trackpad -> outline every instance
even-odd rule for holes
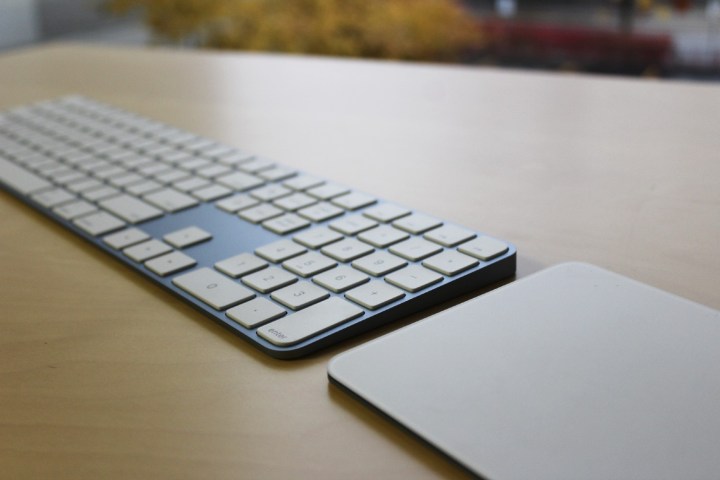
[[[720,374],[720,312],[590,265],[572,262],[553,267],[476,298],[333,358],[328,367],[330,379],[386,414],[476,474],[491,479],[614,479],[717,478],[720,467]]]

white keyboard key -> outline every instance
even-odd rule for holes
[[[95,202],[115,196],[120,194],[120,190],[113,187],[107,186],[102,186],[96,189],[88,190],[82,192],[82,196],[88,200]]]
[[[253,223],[258,223],[281,215],[285,213],[283,210],[270,204],[263,203],[258,205],[248,208],[242,210],[238,213],[239,217]]]
[[[333,198],[350,192],[349,188],[335,184],[327,183],[320,186],[314,187],[310,189],[306,190],[306,193],[320,200],[328,200]]]
[[[487,236],[483,236],[461,245],[458,249],[461,252],[472,256],[481,260],[486,261],[501,255],[508,251],[508,246],[503,242]]]
[[[202,155],[205,157],[216,158],[223,158],[231,156],[240,153],[236,148],[221,144],[222,143],[216,143],[214,147],[207,148],[202,151]]]
[[[271,294],[272,299],[293,310],[299,310],[307,307],[329,297],[329,293],[325,290],[318,287],[307,281],[300,281],[276,291]]]
[[[228,317],[247,328],[254,328],[273,320],[283,317],[287,312],[276,304],[262,297],[259,297],[229,309],[226,313]]]
[[[385,203],[380,205],[369,208],[364,211],[362,214],[377,221],[386,223],[410,214],[412,212],[408,209],[394,204]]]
[[[26,195],[49,187],[53,185],[49,182],[23,168],[16,165],[8,160],[0,157],[0,180],[19,192]]]
[[[112,164],[108,162],[103,160],[99,160],[95,159],[94,161],[80,164],[77,167],[82,170],[97,177],[96,173],[106,169],[111,168]],[[37,168],[43,171],[47,171],[48,166],[44,165],[37,166]]]
[[[279,235],[282,235],[296,231],[311,225],[309,221],[297,215],[290,213],[264,221],[262,224],[267,229]]]
[[[166,234],[163,238],[166,242],[175,247],[181,249],[206,241],[212,238],[212,235],[208,232],[196,226],[191,226]]]
[[[344,210],[341,208],[325,202],[321,202],[314,205],[298,210],[298,214],[314,222],[322,222],[343,214]]]
[[[53,180],[58,183],[65,185],[78,181],[84,180],[88,178],[86,175],[77,171],[68,171],[61,175],[59,174],[53,176]]]
[[[150,259],[172,251],[172,248],[166,244],[156,239],[153,239],[128,247],[123,250],[123,253],[130,258],[138,262],[143,262]]]
[[[388,225],[382,225],[375,228],[371,229],[359,234],[357,238],[378,248],[385,248],[408,238],[409,238],[409,234],[403,231]]]
[[[186,170],[197,170],[205,168],[209,166],[213,165],[212,162],[206,159],[202,158],[195,157],[191,157],[190,159],[182,161],[179,164],[180,167]]]
[[[364,283],[370,280],[369,276],[355,269],[343,265],[315,276],[312,281],[336,293],[341,293]]]
[[[257,174],[262,178],[269,181],[278,181],[286,179],[296,175],[296,171],[287,167],[277,166],[260,172]]]
[[[190,150],[196,152],[200,152],[207,149],[212,149],[216,148],[216,143],[209,139],[198,137],[198,138],[189,142],[183,144],[183,149]]]
[[[53,209],[55,213],[68,220],[93,212],[97,210],[95,206],[85,201],[81,200],[76,202],[66,203]]]
[[[251,207],[257,205],[259,201],[251,197],[246,194],[237,194],[233,196],[219,201],[215,205],[219,208],[225,211],[230,213],[234,213],[240,210]]]
[[[145,178],[135,173],[130,172],[120,176],[115,177],[110,180],[110,184],[116,187],[121,188],[134,184],[139,183],[145,180]]]
[[[91,172],[93,176],[105,180],[109,179],[113,177],[124,175],[130,172],[125,169],[118,166],[109,166],[111,167]]]
[[[22,164],[26,167],[30,169],[34,169],[36,167],[46,163],[52,159],[45,155],[38,154],[34,151],[28,149],[28,151],[22,151],[14,156],[12,152],[9,152],[11,157],[15,158],[17,162]],[[19,167],[27,173],[33,174],[29,170],[25,169],[27,168]],[[10,160],[5,159],[6,162]],[[11,162],[10,165],[14,165]]]
[[[413,234],[420,234],[442,225],[441,220],[421,214],[415,213],[392,222],[394,226]]]
[[[147,180],[142,182],[125,187],[125,190],[130,193],[136,195],[143,195],[165,188],[159,183],[151,180]]]
[[[73,176],[69,175],[64,178],[61,183],[66,186],[66,187],[70,185],[75,184],[86,181],[92,178],[88,176],[77,172]]]
[[[453,250],[448,250],[422,261],[422,265],[436,271],[448,276],[453,276],[466,270],[476,266],[479,264],[478,260],[472,257]]]
[[[211,185],[192,191],[191,194],[195,197],[206,202],[216,200],[228,196],[234,192],[226,187],[219,185]]]
[[[253,292],[223,275],[208,268],[201,268],[192,272],[175,277],[172,281],[173,284],[217,310],[222,310],[248,300],[256,296]]]
[[[196,170],[196,173],[202,177],[209,178],[213,178],[222,175],[226,174],[232,171],[230,167],[220,164],[212,164],[210,165]]]
[[[213,146],[202,150],[202,154],[204,157],[217,158],[223,157],[235,154],[237,151],[232,147],[220,144],[216,144]]]
[[[225,156],[232,155],[236,151],[231,147],[217,143],[213,142],[212,140],[208,140],[198,152],[202,155],[203,158],[210,158],[214,159]],[[187,143],[181,142],[183,148],[187,149],[189,148]]]
[[[390,274],[385,277],[385,281],[412,293],[419,291],[441,281],[444,277],[437,273],[418,265],[411,265],[405,268]]]
[[[225,155],[218,157],[218,161],[223,164],[232,166],[233,165],[239,165],[251,161],[254,157],[254,155],[245,152],[235,151]]]
[[[75,171],[70,168],[65,167],[55,170],[45,176],[56,183],[61,183],[61,180],[65,178],[66,176],[78,173],[83,176],[84,174]]]
[[[178,211],[197,205],[198,201],[192,197],[173,189],[167,188],[146,195],[142,198],[162,209],[172,213]]]
[[[407,261],[400,258],[389,253],[380,251],[366,256],[354,261],[352,266],[364,272],[374,276],[381,276],[399,269],[407,265]]]
[[[315,228],[298,234],[293,237],[295,241],[310,248],[316,249],[345,238],[342,234],[329,229],[326,227],[317,227]]]
[[[294,190],[301,191],[309,189],[315,187],[319,186],[325,183],[323,180],[309,175],[300,175],[284,182],[283,185],[290,188]]]
[[[190,178],[192,178],[190,173],[184,170],[180,169],[170,169],[172,170],[165,171],[158,174],[154,175],[155,180],[163,184],[169,184]]]
[[[337,297],[333,297],[319,303],[275,321],[259,328],[257,332],[259,336],[278,346],[288,346],[299,343],[309,338],[362,315],[364,311],[348,302]]]
[[[275,263],[279,263],[288,259],[306,252],[306,248],[290,240],[285,239],[262,246],[256,249],[255,252],[258,256]]]
[[[154,207],[149,205],[141,200],[126,194],[122,194],[99,202],[100,206],[121,218],[130,223],[137,223],[162,216],[164,212]]]
[[[33,167],[37,172],[46,177],[50,178],[53,173],[58,171],[62,171],[66,169],[65,165],[59,162],[53,161],[48,161],[48,162],[35,165]]]
[[[161,276],[166,276],[191,267],[197,264],[196,260],[181,252],[176,251],[152,259],[145,262],[145,265],[148,269]]]
[[[242,282],[258,291],[262,293],[268,293],[296,282],[298,278],[290,273],[279,268],[271,266],[267,268],[243,277]]]
[[[317,203],[318,200],[303,193],[298,192],[288,196],[277,199],[273,203],[283,209],[289,211],[295,211],[300,209]]]
[[[144,148],[144,152],[149,156],[154,157],[161,157],[165,155],[170,155],[174,154],[175,150],[173,150],[171,146],[159,144],[154,146],[150,145],[146,145]]]
[[[80,193],[100,187],[104,184],[98,180],[89,178],[88,179],[73,183],[67,186],[67,189],[75,193]]]
[[[187,179],[181,180],[173,183],[173,187],[179,190],[187,193],[188,192],[210,185],[210,181],[206,179],[198,177],[192,177]]]
[[[257,173],[261,171],[269,169],[275,166],[275,162],[266,158],[260,157],[256,157],[248,162],[241,163],[238,168],[243,171],[249,173]]]
[[[282,264],[284,268],[296,274],[306,278],[335,267],[338,264],[333,260],[325,256],[315,252],[309,252],[286,261]]]
[[[357,192],[354,192],[332,199],[332,203],[348,210],[355,210],[372,204],[377,202],[376,198],[369,195]]]
[[[373,252],[374,248],[366,244],[354,239],[345,239],[326,246],[321,249],[321,252],[341,262],[349,262]]]
[[[76,199],[74,195],[61,188],[55,188],[57,189],[48,190],[32,195],[31,198],[43,206],[48,208],[60,205],[64,203],[67,203]]]
[[[241,172],[235,172],[218,177],[215,180],[219,183],[237,191],[245,191],[261,185],[265,182],[264,181],[252,175]]]
[[[114,249],[122,249],[139,243],[150,238],[148,234],[136,228],[128,228],[128,229],[108,235],[103,238],[103,241]]]
[[[218,270],[234,278],[237,278],[257,271],[263,269],[269,265],[268,262],[248,253],[243,253],[215,263],[214,267]]]
[[[182,151],[172,150],[174,151],[169,151],[158,156],[163,162],[168,163],[176,164],[178,165],[189,160],[193,158],[192,154]]]
[[[375,221],[360,215],[355,215],[351,216],[347,216],[329,223],[329,227],[346,235],[354,235],[374,227],[379,224]]]
[[[117,147],[116,149],[111,151],[105,152],[104,156],[110,160],[114,163],[121,163],[122,159],[128,158],[132,156],[134,152],[130,150],[125,149],[121,147]]]
[[[153,162],[151,158],[139,156],[131,156],[124,159],[120,162],[127,168],[134,169]]]
[[[137,169],[137,171],[146,176],[153,176],[158,175],[163,172],[168,172],[173,168],[163,163],[153,162],[143,166]]]
[[[345,294],[346,298],[362,306],[371,310],[375,310],[394,302],[402,298],[406,295],[403,291],[399,289],[381,281],[372,281],[349,291]]]
[[[476,237],[475,233],[466,229],[450,225],[445,225],[430,231],[424,235],[424,238],[435,242],[446,247],[454,247],[460,244]]]
[[[412,261],[418,261],[440,252],[444,249],[435,243],[419,238],[412,238],[403,242],[390,247],[389,251],[406,259]]]
[[[47,158],[45,155],[39,154],[34,150],[21,144],[18,141],[9,139],[8,137],[4,137],[2,141],[2,150],[11,157],[16,158],[18,162],[25,164],[29,164],[41,157],[43,158]],[[4,123],[2,120],[2,114],[0,114],[0,123]],[[9,126],[13,122],[8,122],[4,124]]]
[[[98,235],[105,234],[123,227],[127,223],[106,212],[98,212],[74,219],[73,223],[90,235]]]
[[[215,146],[207,148],[202,151],[202,155],[205,157],[216,158],[228,157],[228,156],[237,154],[239,152],[234,148],[220,143],[216,143]]]
[[[250,195],[255,198],[262,201],[271,201],[291,194],[292,190],[276,184],[270,184],[253,190]]]

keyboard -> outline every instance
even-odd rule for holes
[[[515,274],[516,250],[510,243],[289,167],[247,152],[81,96],[68,96],[0,112],[0,185],[7,191],[191,305],[273,357],[286,359],[299,357],[388,322]]]

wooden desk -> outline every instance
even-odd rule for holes
[[[62,44],[0,55],[0,108],[76,91],[273,158],[515,242],[519,251],[519,276],[566,259],[592,262],[720,309],[720,86],[422,65],[265,55],[97,48]],[[396,327],[388,327],[303,360],[286,362],[269,358],[8,195],[0,193],[0,471],[3,478],[422,478],[463,476],[461,471],[423,444],[327,384],[325,366],[330,356]]]

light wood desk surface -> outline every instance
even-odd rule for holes
[[[59,45],[0,54],[0,108],[70,93],[81,93],[231,144],[514,242],[518,246],[519,276],[567,259],[588,261],[720,309],[720,86],[504,71],[500,70],[279,56],[120,49]],[[422,444],[327,383],[325,365],[331,356],[392,329],[387,327],[303,360],[288,362],[271,359],[7,194],[0,196],[0,478],[411,478],[462,477],[462,471]]]

